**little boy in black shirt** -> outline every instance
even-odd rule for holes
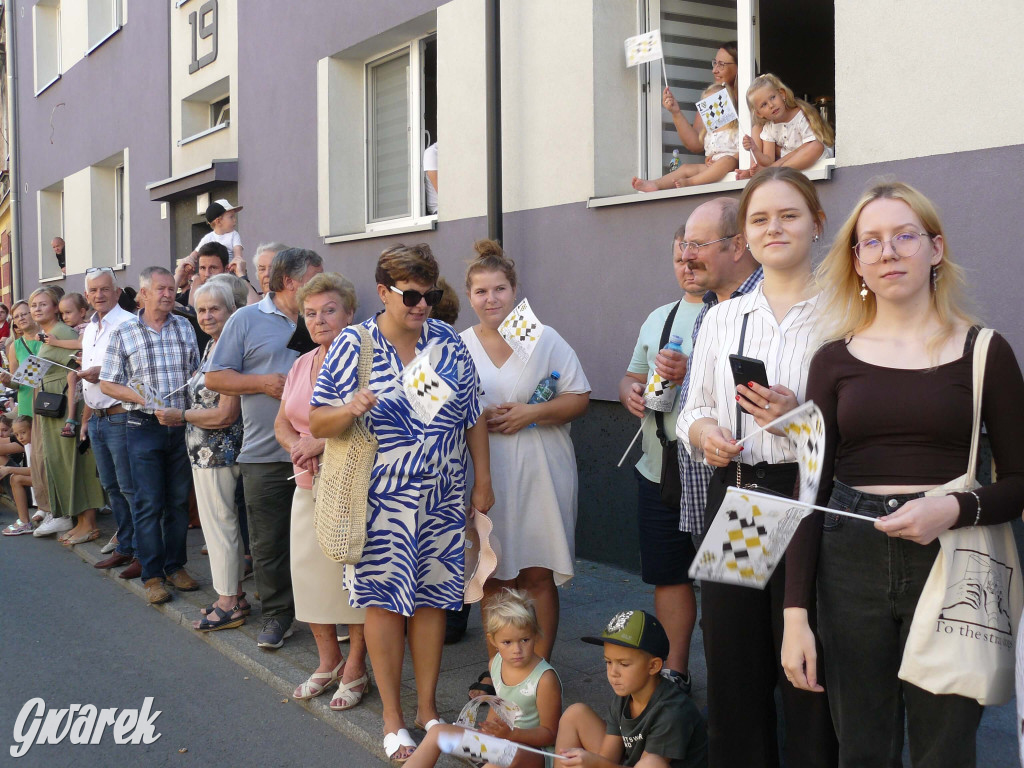
[[[692,700],[674,683],[661,676],[660,672],[669,648],[669,642],[663,628],[654,616],[643,611],[624,611],[613,617],[600,637],[585,637],[582,641],[604,646],[608,680],[615,694],[605,720],[585,704],[574,704],[560,718],[555,751],[567,759],[558,761],[559,768],[611,768],[621,766],[641,768],[701,768],[707,765],[707,737],[705,724]]]

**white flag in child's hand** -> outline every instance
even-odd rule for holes
[[[434,370],[431,364],[431,355],[440,349],[432,342],[404,369],[402,377],[403,389],[413,409],[425,424],[429,424],[454,393],[448,385]]]
[[[726,489],[725,499],[710,526],[689,570],[690,578],[754,587],[763,589],[771,577],[802,519],[811,512],[811,508],[789,499],[732,487]]]
[[[25,360],[21,361],[17,370],[13,375],[11,380],[15,384],[32,388],[36,388],[40,386],[44,377],[53,364],[51,361],[40,358],[34,355],[29,355]]]
[[[503,322],[499,327],[499,333],[512,348],[516,355],[524,362],[528,361],[539,340],[544,328],[530,307],[528,300],[524,298]]]
[[[822,472],[822,460],[825,448],[825,427],[821,411],[811,400],[786,414],[773,424],[779,428],[796,444],[799,469],[799,501],[815,505]]]
[[[627,66],[632,67],[642,63],[662,59],[663,55],[660,30],[654,30],[647,33],[625,39],[625,49]]]
[[[696,102],[696,107],[707,130],[713,131],[738,119],[737,112],[727,89],[723,89],[701,100]]]
[[[663,378],[655,371],[651,371],[644,393],[645,406],[652,410],[663,412],[671,411],[675,403],[675,399],[679,389],[677,384]]]
[[[469,760],[485,761],[490,764],[502,768],[510,766],[516,755],[518,748],[516,744],[507,740],[485,734],[477,731],[466,729],[460,734],[446,732],[440,735],[437,741],[438,747],[442,752]]]

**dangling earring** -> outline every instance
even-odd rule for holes
[[[816,233],[813,238],[813,242],[817,242],[819,239],[819,235]]]
[[[931,284],[932,292],[935,293],[937,289],[938,274],[936,266],[931,266]]]
[[[865,302],[868,294],[868,290],[862,277],[861,284],[861,289],[859,293],[862,302]]]

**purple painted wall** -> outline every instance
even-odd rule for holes
[[[273,239],[319,251],[331,269],[342,271],[358,285],[362,317],[377,307],[372,275],[377,255],[395,241],[430,243],[448,280],[459,286],[473,240],[487,234],[483,218],[440,223],[438,230],[326,246],[316,234],[316,61],[433,9],[437,2],[381,2],[366,6],[351,4],[342,18],[335,1],[308,0],[300,13],[266,15],[262,6],[243,6],[239,16],[239,110],[240,200],[247,206],[240,223],[247,243]],[[581,203],[507,214],[504,223],[506,248],[520,266],[521,294],[529,297],[540,318],[560,331],[578,351],[598,398],[614,400],[641,321],[653,307],[679,297],[670,267],[669,241],[674,231],[707,196],[592,209]],[[1024,241],[1024,222],[1016,211],[1024,193],[1024,151],[1020,146],[836,170],[833,180],[817,184],[834,232],[872,177],[889,173],[918,186],[938,203],[949,231],[949,244],[970,273],[982,318],[1003,331],[1024,354],[1024,316],[1015,310],[1014,281],[1007,280],[1012,244]],[[459,328],[476,320],[464,301]]]
[[[124,279],[133,282],[140,269],[152,263],[170,263],[169,222],[160,219],[159,205],[151,202],[145,184],[169,176],[168,4],[164,2],[131,3],[125,26],[88,56],[72,65],[57,81],[36,98],[33,80],[33,1],[17,0],[11,4],[15,12],[20,112],[20,170],[22,295],[27,295],[38,281],[37,191],[106,158],[127,147],[129,151],[129,181],[132,265]],[[67,290],[82,291],[82,275],[72,275],[64,282]],[[76,246],[68,242],[69,253]]]

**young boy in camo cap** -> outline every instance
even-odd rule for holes
[[[583,637],[584,642],[603,646],[608,679],[614,694],[604,720],[586,704],[573,704],[560,718],[555,751],[567,759],[557,761],[560,768],[610,768],[620,766],[636,766],[640,768],[700,768],[707,765],[707,744],[706,725],[692,700],[675,684],[660,674],[670,644],[662,626],[654,616],[644,611],[635,610],[616,613],[599,637]]]

